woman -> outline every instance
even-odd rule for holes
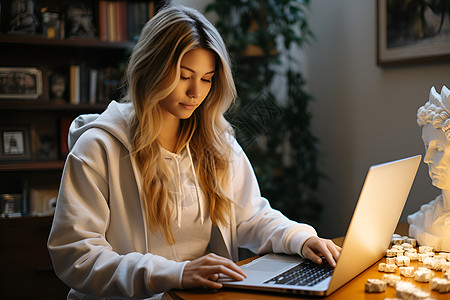
[[[161,11],[147,23],[131,56],[127,72],[127,98],[122,103],[112,102],[102,115],[82,115],[71,124],[69,140],[71,150],[64,169],[54,221],[48,245],[55,269],[60,278],[71,288],[69,299],[132,298],[146,298],[174,288],[189,288],[201,286],[220,289],[221,284],[216,281],[221,273],[241,281],[247,275],[232,261],[237,261],[237,247],[246,247],[257,253],[278,252],[302,255],[319,263],[324,255],[333,267],[341,249],[330,241],[318,238],[313,227],[291,221],[270,207],[267,200],[261,197],[255,176],[248,160],[233,136],[231,126],[222,116],[231,104],[236,94],[225,45],[215,28],[197,11],[182,7],[168,7]]]

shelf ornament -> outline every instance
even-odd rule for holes
[[[34,15],[35,4],[33,0],[13,0],[11,4],[10,12],[9,29],[9,34],[35,34],[36,29],[39,24],[38,20],[35,14]]]

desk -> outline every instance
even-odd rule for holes
[[[251,300],[265,300],[308,299],[320,299],[322,298],[272,293],[225,288],[215,291],[205,289],[179,290],[171,291],[165,294],[163,299],[172,300],[226,300],[236,300],[240,299]],[[364,288],[365,282],[370,278],[376,278],[380,279],[384,273],[378,272],[378,264],[385,261],[384,256],[376,263],[352,280],[329,296],[321,299],[334,300],[380,300],[386,298],[394,298],[396,293],[395,289],[388,286],[385,293],[365,293]],[[413,278],[408,278],[402,277],[402,281],[407,281],[412,283],[424,290],[429,290],[429,283],[417,283]],[[430,294],[433,299],[442,300],[450,298],[450,293],[440,294],[434,291]],[[398,234],[406,235],[408,231],[408,224],[399,224],[396,231]],[[343,238],[332,239],[337,245],[342,245]],[[435,272],[435,277],[443,277],[443,272]],[[238,263],[243,265],[255,258],[251,258]],[[422,264],[415,261],[411,265],[416,267]],[[399,275],[398,271],[394,274]]]

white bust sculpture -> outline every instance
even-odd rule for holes
[[[407,218],[409,224],[409,235],[417,239],[419,244],[432,246],[438,251],[445,251],[450,252],[450,90],[443,85],[440,96],[433,87],[430,92],[429,101],[423,106],[419,108],[417,115],[417,122],[422,128],[422,138],[425,145],[426,152],[424,157],[424,161],[428,166],[432,184],[438,188],[443,192],[430,202],[421,206],[420,210],[411,215]]]

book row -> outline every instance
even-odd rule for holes
[[[156,10],[163,6],[166,1],[161,0],[147,1],[100,0],[96,1],[92,0],[42,1],[20,1],[16,0],[10,1],[1,0],[0,31],[8,34],[31,35],[39,35],[51,39],[59,39],[79,37],[90,38],[97,38],[102,41],[117,42],[135,41],[144,25],[154,14]]]

